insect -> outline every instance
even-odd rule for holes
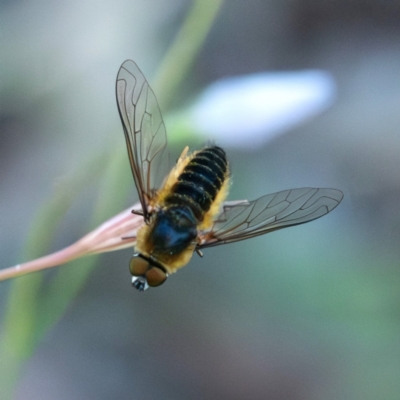
[[[133,286],[141,291],[158,286],[165,282],[168,276],[187,264],[195,252],[202,256],[201,250],[208,247],[240,241],[280,229],[309,222],[331,212],[341,201],[344,195],[341,191],[333,189],[304,188],[287,190],[263,196],[253,201],[226,201],[230,181],[229,164],[224,150],[217,146],[211,145],[190,154],[186,147],[177,162],[158,190],[157,179],[158,173],[163,163],[163,156],[167,143],[166,130],[156,98],[146,79],[136,64],[128,59],[120,67],[116,82],[116,98],[125,136],[130,164],[142,209],[131,211],[143,216],[145,224],[138,230],[135,247],[135,253],[129,263]]]

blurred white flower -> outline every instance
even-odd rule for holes
[[[255,147],[288,130],[294,126],[316,115],[331,105],[334,101],[336,90],[334,79],[328,72],[317,70],[303,70],[305,71],[259,73],[245,76],[222,79],[210,85],[199,97],[189,111],[189,119],[192,126],[209,138],[215,138],[219,144],[227,146]]]

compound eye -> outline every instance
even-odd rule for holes
[[[154,287],[158,286],[162,284],[167,280],[168,274],[159,268],[155,266],[152,266],[145,274],[145,275],[147,282],[150,287]]]
[[[140,276],[145,275],[146,272],[149,268],[149,262],[143,258],[138,254],[136,254],[131,258],[129,266],[130,273],[134,276]]]

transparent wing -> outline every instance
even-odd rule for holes
[[[129,159],[134,179],[142,207],[145,220],[149,220],[149,203],[156,187],[156,177],[162,164],[163,152],[167,143],[165,126],[162,117],[156,98],[146,79],[136,64],[132,60],[127,60],[121,66],[117,76],[116,85],[116,98],[126,140]]]
[[[333,189],[301,188],[278,192],[264,196],[254,201],[230,202],[224,204],[223,209],[210,231],[201,235],[201,242],[198,246],[199,249],[229,243],[246,239],[287,227],[302,224],[324,216],[335,208],[341,201],[344,195],[341,191]]]

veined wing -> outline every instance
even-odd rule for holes
[[[162,163],[162,155],[167,143],[165,126],[162,117],[156,98],[145,77],[136,64],[132,60],[127,60],[121,66],[117,76],[116,85],[116,98],[126,140],[129,159],[134,179],[143,211],[145,221],[149,220],[149,205],[156,187],[155,179]]]
[[[246,239],[287,227],[302,224],[324,216],[335,208],[341,201],[344,195],[341,191],[334,189],[301,188],[278,192],[261,197],[255,201],[245,202],[229,202],[224,204],[223,209],[210,231],[203,234],[198,249],[229,243]]]

